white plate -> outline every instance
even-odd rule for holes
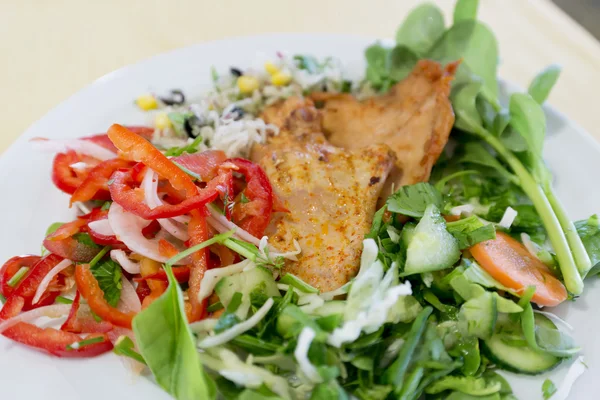
[[[17,254],[38,253],[45,230],[52,222],[70,220],[74,212],[68,209],[68,197],[57,190],[50,180],[51,156],[32,151],[28,142],[31,137],[72,138],[106,131],[112,123],[144,124],[147,117],[132,104],[137,95],[150,91],[162,93],[174,88],[182,88],[187,95],[197,96],[210,87],[210,67],[215,66],[218,71],[227,71],[230,66],[246,67],[255,61],[257,51],[271,55],[280,50],[296,53],[309,53],[318,57],[335,56],[342,60],[350,76],[359,77],[364,69],[363,52],[366,46],[374,42],[374,38],[344,35],[277,34],[231,39],[202,44],[163,54],[107,75],[65,101],[28,129],[0,158],[0,181],[2,185],[2,218],[0,228],[0,263]],[[145,378],[134,379],[113,354],[86,360],[72,360],[53,358],[31,350],[0,337],[0,380],[3,398],[14,399],[42,398],[67,400],[119,398],[168,399],[167,395]],[[547,107],[548,131],[545,156],[556,177],[557,190],[572,218],[581,220],[600,210],[600,187],[594,185],[594,174],[600,170],[600,148],[594,140],[560,113]],[[574,326],[576,341],[583,346],[588,370],[577,382],[571,394],[573,400],[598,398],[600,366],[600,341],[595,340],[600,324],[600,316],[596,311],[600,298],[600,284],[594,279],[587,283],[584,295],[575,302],[559,307],[556,312]],[[520,399],[541,399],[541,386],[545,377],[526,377],[510,375],[514,390]],[[565,367],[549,375],[557,385],[561,382]]]

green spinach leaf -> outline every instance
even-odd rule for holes
[[[445,26],[443,14],[437,6],[428,3],[417,7],[408,15],[400,26],[396,34],[396,42],[407,47],[417,54],[425,54],[431,47],[443,34],[445,30]]]
[[[561,69],[558,65],[551,65],[540,72],[533,80],[530,84],[528,90],[529,95],[539,104],[543,104],[549,95],[560,75]]]
[[[455,6],[453,18],[455,24],[462,21],[467,20],[476,20],[477,16],[477,12],[479,4],[479,0],[458,0]]]

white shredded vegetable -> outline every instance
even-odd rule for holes
[[[239,323],[224,331],[213,336],[209,336],[199,341],[197,346],[200,348],[209,348],[221,345],[228,342],[257,325],[266,315],[274,303],[273,299],[269,298],[251,317],[244,321]]]
[[[309,327],[304,327],[299,335],[294,353],[295,358],[301,371],[308,380],[313,383],[321,383],[323,380],[314,365],[310,361],[308,357],[308,352],[311,344],[316,335],[315,331]]]
[[[97,221],[92,221],[88,223],[88,227],[94,232],[100,235],[108,236],[112,236],[115,234],[110,225],[109,221],[105,218],[106,219],[95,220]]]
[[[1,333],[17,324],[21,322],[26,322],[30,323],[41,317],[57,318],[65,316],[70,312],[71,305],[67,304],[54,304],[47,306],[41,307],[25,312],[1,322],[0,323],[0,333]]]
[[[579,356],[573,363],[570,367],[565,377],[560,385],[558,389],[552,397],[552,400],[566,400],[568,397],[572,387],[576,380],[585,372],[586,368],[583,356]]]
[[[475,206],[471,204],[466,204],[464,205],[456,206],[450,209],[450,214],[458,216],[463,215],[468,216],[472,215],[475,209]]]
[[[117,307],[120,311],[127,312],[140,312],[142,307],[139,297],[136,292],[131,282],[123,275],[121,277],[121,295]]]
[[[37,304],[43,294],[47,289],[52,279],[62,271],[72,265],[73,261],[66,259],[64,259],[51,269],[42,280],[38,286],[32,301],[32,304]]]
[[[498,226],[503,227],[501,228],[509,229],[514,221],[518,214],[518,212],[512,208],[508,206],[503,215],[503,216],[498,224]]]
[[[87,155],[103,161],[116,158],[117,154],[89,140],[76,139],[51,140],[39,138],[35,138],[30,141],[34,147],[40,150],[55,153],[60,153],[72,150],[80,154]]]
[[[110,251],[110,256],[112,260],[116,262],[126,271],[131,274],[140,274],[140,263],[132,261],[123,250],[118,249],[114,249]]]

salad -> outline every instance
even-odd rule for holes
[[[33,146],[55,153],[51,179],[78,212],[74,220],[50,225],[39,255],[13,256],[0,269],[0,333],[7,338],[55,357],[94,357],[113,351],[136,374],[151,374],[151,379],[176,399],[398,399],[507,400],[516,398],[501,371],[529,375],[543,374],[563,363],[572,363],[564,382],[545,381],[539,392],[544,399],[565,399],[575,379],[585,370],[581,349],[569,334],[570,326],[545,308],[576,300],[584,292],[584,281],[600,273],[600,225],[597,215],[573,223],[552,188],[552,174],[541,159],[546,126],[542,106],[561,70],[551,66],[534,78],[526,93],[513,93],[505,104],[499,97],[497,76],[498,52],[494,34],[476,19],[477,1],[458,0],[450,27],[435,4],[423,4],[411,12],[399,27],[394,46],[376,42],[364,51],[367,68],[361,81],[347,80],[339,60],[281,53],[268,56],[252,67],[234,66],[228,71],[213,71],[213,90],[192,101],[179,88],[166,95],[144,94],[135,103],[149,115],[149,126],[112,125],[107,132],[72,140],[33,139]],[[41,317],[50,318],[57,324],[39,324]]]

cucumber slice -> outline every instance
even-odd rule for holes
[[[324,304],[313,311],[309,314],[315,315],[322,316],[327,316],[335,314],[344,314],[346,306],[346,301],[332,300],[334,301],[328,301],[324,303]]]
[[[497,333],[487,340],[481,342],[482,351],[489,359],[497,364],[499,368],[513,372],[531,375],[537,375],[550,370],[559,365],[562,359],[550,354],[536,351],[530,348],[524,338],[519,324],[512,323],[507,315],[503,315],[502,321],[498,321],[498,326]],[[542,326],[553,327],[554,323],[544,318],[536,319],[536,323]]]
[[[250,270],[222,278],[215,286],[215,292],[226,309],[229,304],[233,296],[236,292],[242,293],[242,301],[235,314],[243,321],[247,316],[250,306],[250,294],[255,290],[260,290],[268,297],[279,297],[280,293],[271,272],[264,267],[258,266]]]
[[[497,297],[491,292],[485,292],[481,295],[469,300],[462,305],[459,314],[459,325],[462,332],[470,336],[475,336],[481,339],[490,339],[493,335],[497,319]]]
[[[425,211],[425,214],[416,227],[408,245],[406,262],[403,276],[419,273],[436,271],[448,268],[457,262],[460,258],[461,253],[457,241],[446,229],[444,220],[435,205],[429,205]]]

